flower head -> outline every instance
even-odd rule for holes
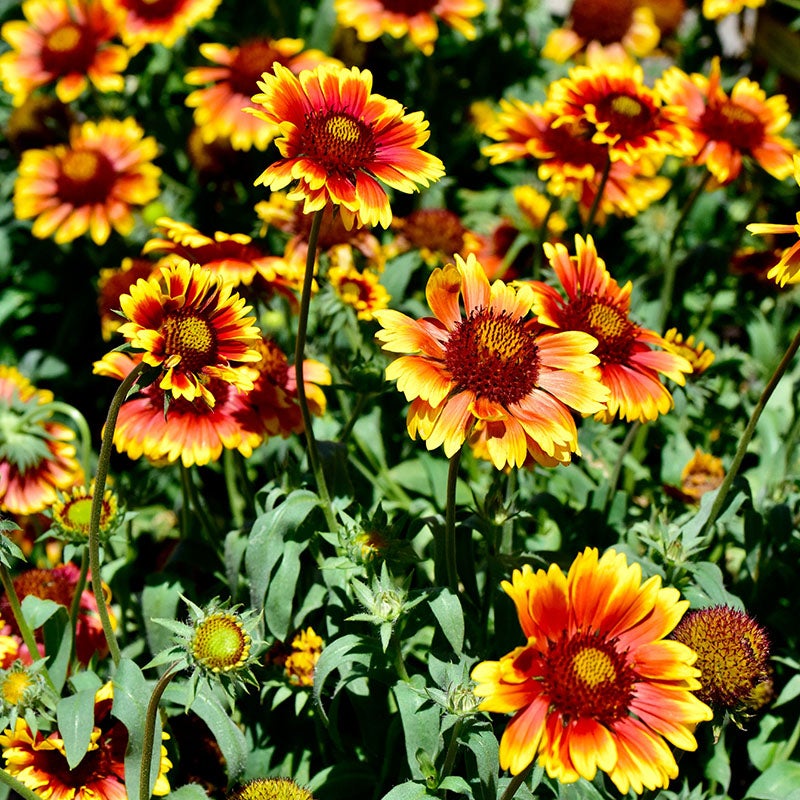
[[[263,778],[250,781],[228,796],[226,800],[314,800],[313,796],[310,791],[301,787],[292,780],[284,778]]]
[[[643,582],[640,565],[627,563],[625,555],[610,549],[600,558],[596,549],[588,548],[576,557],[566,576],[557,565],[536,572],[527,564],[502,585],[514,602],[526,642],[498,661],[483,661],[471,671],[483,711],[515,714],[502,736],[499,765],[517,775],[537,757],[550,776],[564,782],[594,778],[598,769],[606,772],[621,793],[666,787],[679,770],[668,744],[688,751],[698,747],[692,732],[698,722],[711,719],[712,711],[690,692],[699,687],[692,649],[666,638],[689,606],[676,589],[662,587],[658,575]]]
[[[648,55],[658,44],[661,32],[656,24],[653,10],[635,0],[574,0],[564,28],[556,29],[549,34],[541,53],[543,57],[563,63],[584,49],[588,42],[595,41],[605,46],[618,42],[634,56],[641,57]]]
[[[151,137],[144,137],[142,128],[131,118],[124,120],[104,119],[98,122],[85,122],[72,128],[69,143],[23,152],[14,189],[14,206],[17,219],[35,219],[31,232],[38,238],[53,236],[56,243],[64,244],[88,232],[97,246],[106,243],[112,228],[123,235],[129,234],[134,226],[133,207],[146,205],[159,194],[158,178],[162,171],[151,162],[157,156],[157,142]]]
[[[90,528],[91,511],[94,500],[93,487],[77,486],[66,494],[60,494],[51,507],[52,522],[48,534],[60,539],[85,544],[88,540]],[[101,540],[106,540],[122,521],[117,497],[111,489],[105,489],[100,506],[100,512],[98,534]]]
[[[279,132],[279,128],[251,115],[242,115],[242,109],[246,107],[257,108],[251,100],[265,67],[277,62],[285,66],[295,74],[324,62],[339,63],[319,50],[304,50],[304,42],[300,39],[257,37],[244,41],[239,45],[231,48],[215,43],[200,44],[200,53],[215,66],[193,68],[184,77],[186,83],[195,86],[210,85],[192,92],[186,99],[186,105],[194,109],[194,120],[205,142],[210,143],[218,139],[229,140],[234,150],[266,149]]]
[[[76,451],[72,442],[76,436],[71,428],[53,420],[54,411],[51,406],[54,398],[51,392],[37,388],[14,367],[0,364],[0,456],[0,510],[18,514],[31,514],[44,510],[56,500],[58,490],[69,488],[83,480],[83,472],[75,457]]]
[[[418,149],[428,140],[429,133],[421,111],[407,114],[400,103],[372,93],[372,75],[369,71],[322,65],[296,76],[287,68],[275,62],[272,75],[265,72],[259,86],[263,91],[252,98],[262,109],[246,109],[269,123],[280,127],[282,135],[276,142],[282,157],[266,169],[255,182],[276,190],[294,183],[288,199],[304,199],[304,212],[318,211],[330,204],[338,206],[346,227],[351,228],[355,220],[360,225],[388,227],[392,217],[388,198],[379,181],[399,191],[412,192],[442,177],[445,169],[439,159]]]
[[[703,0],[702,9],[702,13],[705,18],[713,20],[731,14],[738,14],[745,8],[758,8],[764,5],[767,0]]]
[[[466,228],[457,213],[444,208],[427,208],[415,210],[405,218],[394,217],[391,227],[398,233],[390,248],[392,253],[404,252],[410,249],[417,249],[425,263],[431,266],[442,266],[456,254],[466,258],[470,252],[477,253],[480,245],[480,239],[476,234]]]
[[[104,341],[109,341],[124,321],[118,313],[120,296],[129,293],[132,286],[141,278],[146,280],[158,272],[158,266],[151,261],[143,258],[123,258],[119,267],[101,268],[97,284],[97,303],[101,326],[101,331]]]
[[[629,421],[654,419],[670,410],[673,403],[672,396],[660,379],[661,373],[682,386],[685,382],[684,373],[691,373],[692,367],[686,359],[664,348],[663,339],[653,331],[638,326],[629,319],[631,282],[621,288],[610,275],[603,260],[598,257],[592,237],[583,238],[576,234],[576,256],[570,256],[564,244],[544,243],[545,252],[567,297],[554,288],[541,282],[534,283],[533,309],[543,324],[565,331],[583,331],[597,338],[598,344],[595,353],[599,360],[600,379],[610,390],[607,406],[599,416],[609,420],[617,416]]]
[[[335,0],[334,6],[340,27],[353,27],[359,40],[367,42],[374,41],[385,33],[395,38],[408,37],[414,45],[426,55],[432,55],[438,35],[437,19],[441,19],[445,23],[458,31],[470,41],[476,38],[476,30],[471,20],[483,12],[485,6],[483,0]]]
[[[2,28],[2,37],[13,48],[0,57],[0,78],[6,91],[12,94],[14,106],[20,106],[36,88],[54,83],[57,96],[64,104],[73,101],[85,91],[89,82],[100,92],[122,91],[124,87],[122,73],[129,63],[126,47],[111,43],[117,32],[117,25],[101,0],[25,0],[20,7],[26,19],[6,22]]]
[[[780,135],[791,119],[787,98],[783,95],[768,97],[759,84],[745,77],[739,78],[729,94],[721,87],[720,58],[714,58],[709,76],[696,73],[688,75],[677,67],[670,67],[656,83],[656,89],[673,107],[682,108],[682,122],[693,142],[693,163],[705,165],[719,184],[728,184],[739,176],[744,159],[752,159],[773,177],[781,181],[792,174],[795,144]]]
[[[481,455],[485,453],[499,470],[508,465],[522,466],[529,456],[542,463],[567,463],[578,449],[576,428],[570,409],[592,414],[602,409],[608,391],[586,372],[598,364],[592,352],[598,340],[584,332],[548,333],[534,319],[525,319],[533,302],[533,291],[526,285],[517,290],[499,280],[490,285],[483,268],[473,255],[465,261],[456,255],[454,264],[433,271],[427,285],[427,300],[435,316],[414,320],[395,310],[378,311],[375,315],[382,328],[375,336],[385,351],[402,354],[387,367],[386,373],[411,402],[406,426],[412,438],[419,434],[430,450],[443,445],[446,456],[451,457],[473,433],[482,437]],[[459,297],[463,297],[465,315],[459,307]]]
[[[297,634],[291,642],[291,652],[287,657],[283,667],[287,678],[292,685],[300,687],[313,687],[314,670],[323,648],[323,641],[312,628],[308,627]]]
[[[665,486],[667,493],[677,499],[690,504],[697,504],[703,495],[718,488],[722,484],[725,474],[722,460],[710,454],[704,452],[698,448],[682,470],[680,487]]]
[[[693,334],[685,337],[675,328],[671,328],[663,336],[663,347],[685,358],[692,365],[692,376],[696,377],[704,373],[714,361],[716,355],[713,351],[706,349],[704,342],[696,342]]]
[[[732,712],[744,712],[761,707],[772,695],[772,672],[769,664],[770,643],[765,629],[746,613],[728,606],[721,605],[689,612],[672,633],[672,638],[685,644],[697,653],[696,667],[700,670],[700,687],[694,692],[699,699],[715,708]]]
[[[182,261],[176,265],[162,267],[162,279],[140,280],[120,300],[121,309],[127,321],[118,329],[132,347],[141,351],[144,363],[164,370],[158,387],[171,392],[173,398],[183,398],[189,402],[201,396],[212,408],[216,400],[207,385],[210,379],[217,379],[244,391],[252,390],[252,383],[245,372],[235,369],[234,364],[258,361],[261,355],[253,348],[261,334],[253,324],[256,318],[247,316],[251,309],[229,284],[221,281],[208,269]]]
[[[0,669],[0,707],[5,713],[9,713],[14,721],[20,713],[24,714],[26,710],[36,708],[45,690],[45,680],[40,670],[44,662],[40,660],[31,665],[27,665],[17,658],[8,669]]]
[[[173,47],[178,39],[199,22],[212,18],[221,0],[104,0],[119,21],[120,35],[124,43],[136,51],[148,43],[159,43],[166,47]]]
[[[224,449],[236,450],[248,458],[263,440],[263,432],[256,428],[248,394],[237,391],[230,383],[213,377],[204,386],[214,397],[212,406],[202,396],[191,400],[172,398],[171,392],[152,383],[142,389],[140,393],[124,402],[120,409],[113,440],[118,451],[126,453],[131,459],[145,457],[154,462],[181,462],[184,466],[205,465],[218,460]],[[123,381],[141,358],[113,350],[94,364],[94,372]],[[247,372],[241,380],[252,380],[253,370],[247,367],[239,367]],[[168,403],[165,415],[165,399]]]
[[[123,723],[112,716],[113,686],[110,682],[101,687],[95,695],[94,723],[87,752],[76,767],[71,765],[67,758],[64,740],[60,732],[56,731],[46,736],[41,731],[33,731],[26,721],[18,718],[13,729],[7,728],[0,737],[0,743],[6,771],[34,792],[44,797],[78,800],[126,800],[128,796],[125,787],[125,755],[128,744],[128,732]],[[171,790],[166,774],[172,765],[162,744],[160,751],[160,770],[152,792],[156,796],[166,796]]]
[[[352,265],[344,264],[329,267],[327,276],[336,294],[344,304],[352,307],[356,312],[358,319],[365,320],[373,320],[375,311],[384,309],[388,306],[390,298],[388,293],[379,281],[379,277],[376,273],[369,270],[360,271]]]

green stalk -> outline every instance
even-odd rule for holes
[[[460,716],[454,724],[451,736],[443,765],[438,777],[440,782],[450,775],[454,764],[458,749],[458,740],[464,725],[464,718]]]
[[[591,231],[604,192],[610,175],[610,171],[612,163],[610,153],[609,152],[596,194],[591,206],[585,223],[582,230],[583,237],[586,238]]]
[[[453,593],[458,593],[458,579],[456,561],[456,543],[455,530],[456,496],[458,473],[462,450],[460,449],[450,458],[449,463],[446,493],[446,501],[444,535],[443,542],[444,557],[448,586]]]
[[[512,777],[511,781],[508,785],[501,798],[501,800],[511,800],[514,796],[519,788],[525,781],[530,771],[530,766],[518,774]]]
[[[629,451],[638,431],[642,424],[640,420],[636,420],[630,427],[621,445],[608,480],[608,488],[604,506],[608,508],[613,500],[613,496],[616,490],[625,457]]]
[[[94,484],[88,542],[89,558],[89,567],[92,578],[92,586],[105,638],[115,665],[119,664],[121,654],[108,611],[102,589],[101,570],[99,551],[99,529],[105,485],[109,467],[115,427],[119,411],[129,392],[147,366],[144,362],[139,362],[121,383],[111,401],[104,428]]]
[[[234,462],[235,452],[226,448],[223,450],[223,470],[233,526],[238,529],[243,526],[244,518],[244,510],[246,506],[246,501],[238,489],[237,484],[237,474],[236,466]]]
[[[703,535],[707,535],[714,524],[723,506],[735,478],[738,473],[760,417],[767,403],[800,347],[800,328],[794,337],[768,383],[765,387],[753,411],[746,427],[739,441],[733,460],[714,499],[712,507],[703,529]]]
[[[0,782],[4,784],[25,800],[42,800],[42,797],[15,778],[4,769],[0,769]]]
[[[70,607],[70,625],[72,636],[72,651],[74,656],[76,644],[78,620],[80,612],[80,606],[81,596],[85,587],[89,568],[88,546],[82,549],[80,571]]]
[[[308,247],[298,320],[294,363],[296,373],[297,395],[303,421],[307,445],[308,458],[315,480],[328,526],[331,531],[338,530],[338,523],[334,514],[312,427],[312,421],[304,386],[303,367],[312,286],[318,239],[324,208],[314,212],[308,240]]]
[[[140,767],[140,773],[139,796],[140,800],[150,800],[151,795],[150,786],[150,774],[154,748],[155,731],[161,697],[172,679],[180,671],[175,662],[171,665],[160,678],[155,686],[147,707],[145,719]]]
[[[42,659],[33,633],[22,612],[21,605],[10,574],[6,566],[0,561],[0,578],[12,613],[24,643],[28,648],[32,661],[38,661]],[[49,686],[55,691],[52,681],[45,666],[42,672]]]

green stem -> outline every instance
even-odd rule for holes
[[[527,778],[531,768],[529,767],[512,777],[512,778],[501,798],[501,800],[511,800],[514,796],[519,788]]]
[[[464,718],[458,718],[453,727],[452,734],[450,739],[442,768],[439,774],[439,783],[450,775],[454,764],[458,749],[458,740],[464,725]]]
[[[82,549],[80,571],[70,607],[70,626],[72,634],[72,649],[74,655],[77,638],[77,630],[80,607],[81,596],[85,587],[89,568],[88,546]]]
[[[42,659],[33,632],[27,622],[21,608],[21,604],[9,572],[6,566],[0,562],[0,578],[12,613],[24,643],[27,647],[32,661],[38,661]],[[50,687],[54,688],[49,674],[45,668],[43,672],[46,680]]]
[[[154,749],[155,731],[161,697],[172,679],[179,671],[175,662],[171,665],[160,678],[156,684],[149,700],[145,718],[142,747],[142,753],[140,765],[140,773],[139,796],[140,800],[149,800],[151,796],[150,783],[151,766]]]
[[[344,427],[342,429],[338,437],[338,441],[341,445],[347,442],[354,426],[364,408],[368,395],[362,392],[358,394],[355,404]]]
[[[638,419],[630,427],[621,445],[608,480],[608,487],[605,503],[606,509],[611,504],[620,476],[624,460],[629,451],[639,429],[641,423]]]
[[[309,234],[307,256],[298,319],[294,364],[296,373],[297,395],[304,426],[309,463],[313,472],[326,520],[330,530],[335,531],[339,528],[332,506],[314,435],[311,416],[305,391],[303,369],[312,284],[319,232],[325,208],[315,211]]]
[[[768,383],[765,387],[752,413],[744,432],[741,437],[731,464],[716,495],[708,518],[703,529],[703,535],[708,534],[715,522],[723,506],[735,478],[738,473],[760,417],[767,403],[800,347],[800,328],[794,337]]]
[[[100,556],[99,531],[105,485],[109,468],[115,427],[119,411],[129,392],[147,366],[144,362],[140,362],[131,371],[122,382],[115,393],[110,405],[104,428],[94,484],[88,542],[89,558],[89,567],[92,578],[91,582],[105,638],[115,665],[119,663],[121,654],[108,611],[102,588]]]
[[[0,769],[0,782],[4,784],[25,800],[42,800],[42,796],[33,791],[14,777],[4,769]]]
[[[390,642],[393,653],[393,661],[398,677],[405,682],[410,682],[410,677],[406,668],[402,652],[401,642],[395,630],[393,630],[390,636]]]
[[[237,472],[235,462],[235,451],[226,448],[223,452],[223,470],[233,526],[238,529],[242,528],[244,520],[245,499],[239,491],[237,485]]]
[[[604,192],[610,175],[610,171],[612,163],[609,152],[596,194],[593,200],[585,223],[582,230],[582,234],[584,238],[590,233]]]
[[[459,467],[462,450],[460,448],[449,460],[446,494],[446,503],[443,547],[448,587],[455,594],[458,590],[458,579],[456,561],[456,539],[455,535],[456,493]]]

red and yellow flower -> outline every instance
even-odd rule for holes
[[[148,241],[142,250],[146,254],[161,254],[160,263],[164,265],[175,265],[185,260],[191,263],[200,265],[210,271],[222,281],[235,286],[254,286],[276,292],[295,303],[294,291],[299,291],[303,275],[286,259],[268,255],[246,234],[238,233],[231,234],[218,231],[212,237],[204,234],[190,225],[162,216],[156,222],[156,232],[159,236]]]
[[[120,296],[120,309],[128,321],[119,327],[119,333],[126,338],[133,348],[142,351],[142,360],[148,365],[162,368],[163,374],[158,385],[175,399],[182,398],[190,402],[202,397],[212,408],[216,399],[206,383],[215,378],[245,392],[253,388],[247,372],[237,369],[234,364],[258,361],[261,355],[254,348],[261,335],[253,317],[247,316],[252,310],[228,283],[221,282],[211,271],[198,265],[183,261],[178,264],[161,268],[161,279],[140,280],[131,287],[130,293]]]
[[[2,28],[2,38],[13,48],[0,57],[0,79],[5,90],[11,94],[14,106],[20,106],[36,88],[53,83],[60,102],[68,103],[79,97],[90,83],[100,92],[120,92],[125,88],[122,73],[128,65],[127,48],[112,42],[117,32],[116,22],[106,9],[102,0],[25,0],[20,7],[26,19],[6,22]]]
[[[25,720],[18,719],[13,730],[8,727],[0,737],[0,743],[6,771],[39,796],[58,800],[128,800],[125,785],[125,756],[129,735],[124,725],[111,714],[114,687],[109,683],[99,689],[95,696],[94,726],[91,733],[88,751],[77,766],[71,767],[67,758],[64,740],[60,732],[56,731],[46,736],[40,731],[34,732]],[[151,793],[156,796],[166,796],[170,791],[167,773],[172,766],[165,749],[161,744],[159,772]]]
[[[424,262],[429,266],[442,266],[457,253],[465,259],[471,252],[477,254],[482,244],[480,236],[465,227],[459,215],[452,211],[444,208],[426,208],[413,211],[406,218],[395,217],[392,222],[392,229],[397,232],[397,237],[386,247],[390,256],[417,248]]]
[[[199,22],[212,18],[221,0],[104,0],[119,21],[120,35],[124,43],[132,49],[137,50],[149,43],[159,43],[166,47],[173,47],[178,39]]]
[[[265,67],[278,62],[296,74],[325,62],[339,64],[319,50],[304,50],[304,41],[300,39],[273,39],[261,37],[245,41],[231,48],[215,43],[200,44],[200,53],[215,66],[194,68],[185,75],[184,81],[191,86],[209,86],[193,91],[186,99],[186,105],[194,109],[194,120],[205,142],[210,143],[217,139],[228,139],[235,150],[266,149],[279,132],[278,126],[267,124],[256,116],[241,114],[244,107],[259,108],[251,100]]]
[[[394,38],[399,39],[408,36],[413,45],[427,55],[432,55],[439,34],[436,20],[440,20],[460,33],[468,40],[475,40],[476,30],[472,20],[486,9],[483,0],[399,0],[335,0],[334,6],[339,26],[355,28],[357,39],[367,42],[374,41],[385,33]]]
[[[792,120],[785,95],[767,96],[758,83],[743,77],[736,82],[729,95],[722,87],[719,58],[714,58],[709,77],[697,73],[687,74],[677,67],[670,67],[656,83],[656,89],[667,102],[683,109],[683,123],[693,141],[693,163],[704,165],[720,184],[726,184],[737,178],[741,171],[744,159],[752,159],[777,180],[786,179],[793,172],[793,156],[797,149],[792,141],[779,135]]]
[[[629,565],[624,554],[609,550],[600,557],[597,550],[589,547],[577,556],[566,575],[555,563],[545,572],[526,565],[501,584],[515,605],[526,643],[496,661],[482,661],[471,671],[482,711],[513,714],[500,743],[500,766],[517,775],[537,758],[550,777],[565,783],[594,779],[598,770],[606,772],[621,794],[665,787],[679,774],[670,746],[691,751],[698,747],[693,734],[696,724],[713,718],[711,710],[691,693],[700,686],[694,664],[696,653],[681,643],[665,638],[677,625],[689,605],[674,588],[663,587],[657,575],[643,582],[639,564]]]
[[[692,457],[682,469],[680,486],[664,486],[669,495],[688,504],[698,504],[703,495],[718,488],[724,480],[725,472],[722,460],[697,448]]]
[[[778,261],[767,271],[767,277],[773,280],[781,286],[800,282],[800,211],[796,215],[797,224],[752,223],[747,225],[747,229],[751,234],[760,235],[773,235],[794,234],[799,239],[782,252]],[[800,155],[795,155],[793,160],[795,181],[800,185]]]
[[[291,642],[291,652],[286,658],[284,665],[285,674],[290,683],[295,686],[308,688],[313,686],[315,668],[323,649],[323,639],[310,627],[299,632]]]
[[[350,262],[329,267],[327,277],[336,294],[344,304],[353,308],[359,320],[372,320],[376,311],[387,308],[390,300],[388,292],[380,283],[379,275],[369,270],[360,271]]]
[[[556,128],[563,125],[579,126],[593,143],[603,146],[606,152],[605,160],[621,160],[633,166],[641,157],[659,159],[666,155],[684,155],[696,152],[691,132],[681,123],[682,108],[664,103],[657,93],[645,85],[642,67],[633,61],[625,59],[601,61],[596,64],[572,67],[568,76],[552,83],[549,88],[546,107],[555,115],[551,125]]]
[[[374,315],[383,328],[375,335],[385,351],[402,354],[387,367],[386,379],[394,380],[411,403],[406,424],[411,437],[421,436],[429,450],[443,445],[446,456],[452,457],[473,434],[480,440],[479,455],[486,454],[496,468],[524,465],[529,457],[541,463],[568,463],[578,448],[576,427],[570,408],[586,414],[603,410],[607,391],[589,372],[599,363],[592,353],[598,340],[584,332],[546,333],[535,319],[526,319],[533,302],[533,291],[528,285],[515,289],[499,280],[490,285],[481,264],[472,255],[465,261],[456,255],[454,264],[433,271],[427,285],[427,300],[435,316],[414,320],[395,310],[379,311]],[[464,302],[465,316],[460,309],[459,296]]]
[[[44,510],[56,500],[60,489],[67,489],[83,481],[83,471],[75,457],[74,434],[71,428],[53,420],[54,411],[48,408],[55,399],[50,391],[38,389],[13,366],[0,365],[0,428],[4,433],[4,440],[0,445],[0,510],[16,514],[32,514]]]
[[[643,57],[652,52],[658,44],[661,34],[652,9],[636,0],[575,0],[570,10],[565,27],[550,32],[541,53],[542,57],[563,63],[583,50],[589,42],[595,41],[604,46],[620,42],[627,52],[637,57]]]
[[[398,102],[372,93],[372,73],[322,64],[297,76],[277,62],[273,67],[274,74],[264,73],[259,86],[263,91],[252,98],[262,109],[246,109],[281,130],[282,136],[275,141],[282,156],[259,176],[255,183],[277,190],[293,184],[289,199],[304,200],[304,213],[318,211],[332,204],[338,207],[345,225],[349,230],[355,221],[360,225],[389,227],[392,217],[388,196],[379,181],[399,191],[412,192],[444,176],[444,167],[439,159],[419,149],[429,138],[428,125],[421,112],[407,113]]]
[[[599,360],[599,375],[602,382],[610,391],[606,407],[598,416],[609,421],[617,416],[626,420],[652,420],[670,410],[673,404],[672,395],[659,379],[662,374],[681,385],[685,383],[684,373],[692,373],[691,364],[683,357],[668,350],[661,336],[632,322],[629,317],[631,282],[621,288],[610,275],[603,260],[598,257],[592,237],[575,236],[576,256],[570,256],[565,245],[545,243],[545,252],[565,293],[566,298],[556,289],[541,282],[534,282],[532,308],[542,324],[564,331],[584,331],[597,339],[598,343],[595,353]]]
[[[205,386],[215,400],[210,406],[205,398],[185,399],[170,399],[166,414],[164,410],[166,391],[153,382],[121,405],[114,432],[113,443],[117,450],[135,460],[144,456],[153,462],[182,463],[185,467],[206,465],[218,460],[224,449],[237,450],[247,458],[263,440],[263,436],[250,421],[252,413],[245,394],[236,390],[228,383],[213,377]],[[113,350],[94,364],[94,372],[123,381],[141,358]],[[252,381],[252,370],[247,367],[239,367],[248,373],[242,377]]]
[[[140,258],[124,258],[119,267],[101,268],[97,284],[98,304],[98,312],[101,324],[101,331],[104,341],[109,341],[122,323],[123,319],[118,314],[120,296],[129,293],[131,287],[140,279],[150,279],[158,270],[158,266],[149,260]]]
[[[69,143],[23,153],[14,190],[14,209],[18,219],[34,219],[32,234],[39,238],[53,237],[58,244],[69,242],[88,231],[96,245],[102,245],[107,241],[112,228],[123,235],[129,234],[134,226],[133,207],[146,205],[158,195],[161,170],[151,162],[158,153],[158,145],[153,137],[144,137],[142,129],[131,117],[123,121],[104,119],[98,122],[86,122],[72,129]]]
[[[694,334],[685,337],[675,328],[670,328],[664,335],[663,339],[665,348],[683,357],[692,365],[692,377],[698,377],[708,369],[715,359],[715,353],[706,348],[704,341],[696,342]]]

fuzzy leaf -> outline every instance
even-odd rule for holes
[[[463,648],[465,628],[464,623],[464,615],[459,598],[448,589],[444,588],[432,595],[428,601],[431,609],[456,656],[460,655]]]
[[[229,710],[224,707],[205,684],[201,684],[194,700],[191,705],[191,710],[199,716],[209,728],[217,743],[227,766],[229,782],[237,781],[241,776],[245,766],[248,752],[248,746],[244,735],[231,718]]]
[[[94,724],[95,690],[85,690],[60,699],[56,708],[56,713],[58,728],[64,743],[67,761],[70,769],[74,769],[82,760],[88,749]]]

